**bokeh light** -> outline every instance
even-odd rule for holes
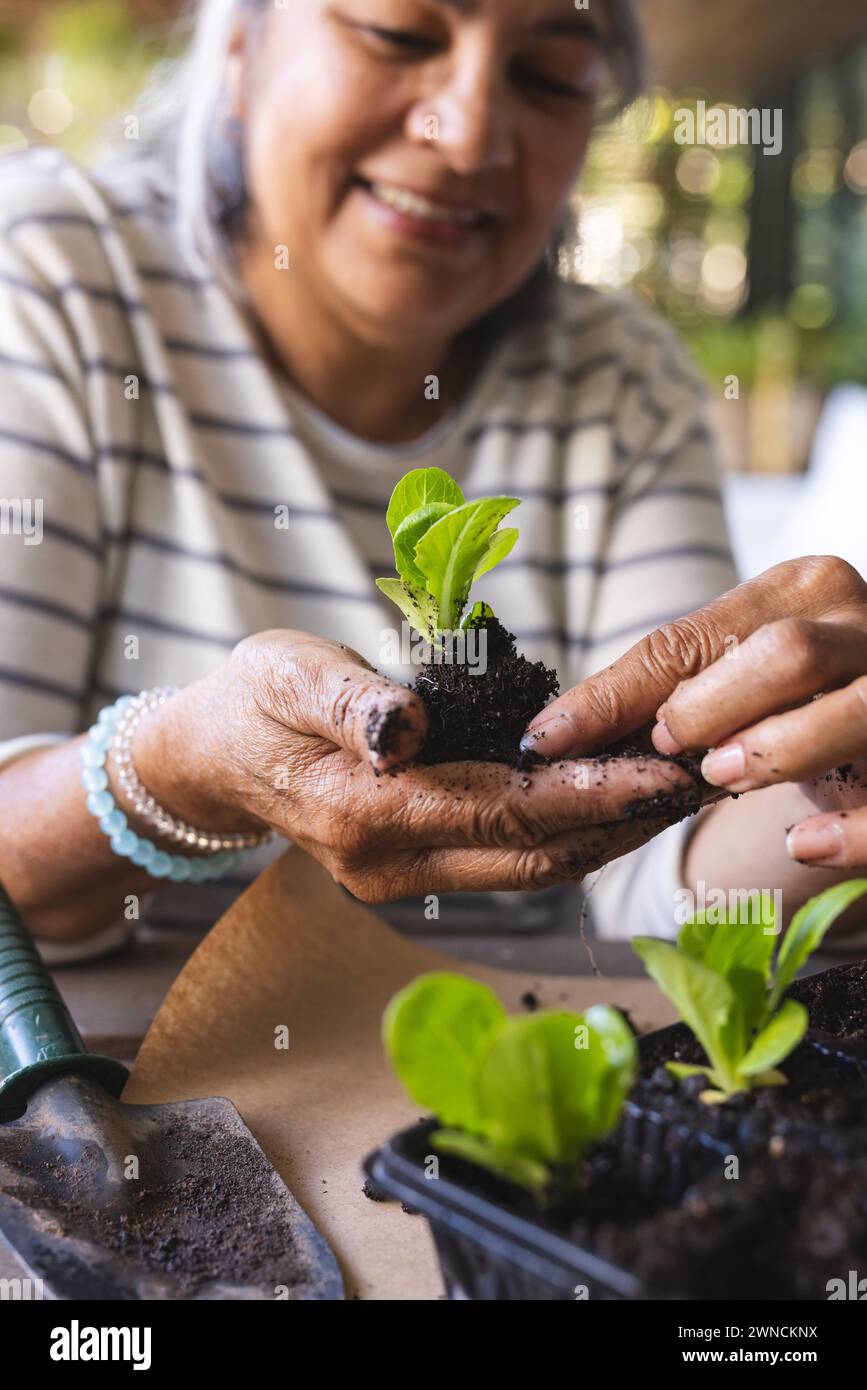
[[[731,313],[741,306],[746,295],[748,262],[743,249],[735,245],[722,243],[712,247],[705,252],[701,267],[701,280],[702,300],[712,313]]]
[[[18,127],[10,124],[0,124],[0,156],[18,152],[27,148],[29,144],[27,137]]]
[[[867,195],[867,141],[862,141],[854,146],[849,155],[844,167],[844,180],[851,191],[859,195]]]
[[[693,148],[685,151],[678,160],[675,173],[678,183],[686,194],[699,198],[707,198],[718,185],[721,175],[721,161],[711,150],[703,148]]]
[[[793,322],[802,329],[813,331],[827,327],[833,320],[837,308],[835,297],[827,285],[820,284],[802,284],[794,291],[789,300],[789,315]]]
[[[806,207],[817,207],[828,201],[836,192],[840,182],[840,154],[838,150],[827,148],[816,148],[803,153],[795,162],[792,178],[792,192],[797,202]]]
[[[69,98],[63,90],[53,87],[48,87],[36,92],[30,99],[27,109],[28,118],[35,129],[44,135],[56,136],[65,132],[75,117],[75,109]]]

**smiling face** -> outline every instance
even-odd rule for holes
[[[512,294],[540,263],[584,159],[603,69],[592,19],[568,0],[294,0],[287,9],[269,8],[253,37],[242,80],[247,172],[256,244],[273,259],[275,245],[287,245],[295,288],[367,340],[385,342],[454,336]]]

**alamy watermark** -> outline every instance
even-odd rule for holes
[[[399,629],[383,629],[380,633],[380,664],[385,665],[445,665],[466,666],[470,675],[484,675],[487,670],[487,629],[478,627],[438,633],[436,641],[429,641],[415,631],[407,621]]]
[[[782,890],[709,888],[702,879],[696,884],[697,892],[687,888],[679,889],[675,894],[675,920],[680,926],[699,918],[711,926],[725,922],[761,926],[765,935],[779,935],[782,928]]]
[[[12,1278],[0,1278],[0,1301],[40,1301],[44,1299],[44,1281],[38,1277],[26,1277],[20,1278],[14,1277]]]
[[[23,535],[25,545],[40,545],[43,538],[43,498],[0,498],[0,535]]]
[[[867,1301],[867,1277],[860,1277],[858,1271],[850,1270],[846,1279],[840,1278],[831,1278],[826,1285],[828,1301]]]
[[[738,145],[750,145],[761,147],[765,156],[775,156],[781,154],[783,142],[783,109],[759,108],[710,107],[701,99],[694,108],[680,108],[674,114],[674,139],[677,144],[722,147]]]

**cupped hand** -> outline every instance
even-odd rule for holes
[[[243,641],[220,670],[184,690],[164,707],[162,732],[135,750],[143,781],[172,813],[215,830],[267,824],[308,851],[356,896],[371,903],[445,890],[532,890],[575,880],[635,847],[698,805],[697,782],[676,764],[645,757],[617,762],[562,763],[525,772],[491,763],[413,764],[428,730],[424,706],[410,689],[380,676],[357,653],[334,642],[293,631],[273,631]]]
[[[533,721],[526,744],[549,756],[582,756],[651,722],[653,743],[661,753],[706,752],[701,771],[708,782],[738,794],[785,782],[801,783],[821,813],[790,829],[789,854],[802,862],[841,868],[867,866],[867,585],[855,569],[837,557],[811,557],[783,563],[698,610],[651,633],[613,665],[569,691]]]

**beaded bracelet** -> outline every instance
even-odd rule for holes
[[[134,704],[134,696],[123,696],[113,705],[101,710],[81,749],[82,783],[87,794],[86,808],[98,821],[101,831],[109,837],[112,851],[144,869],[154,878],[168,878],[172,882],[190,881],[196,883],[220,878],[243,858],[244,850],[225,850],[206,857],[190,857],[168,854],[149,841],[138,835],[129,827],[127,817],[118,806],[109,788],[109,780],[105,765],[109,747],[116,736],[116,725]]]
[[[111,746],[118,785],[126,802],[142,824],[156,831],[160,838],[174,841],[179,845],[211,854],[222,851],[252,849],[274,838],[272,831],[245,833],[213,833],[200,830],[172,816],[159,805],[142,784],[135,769],[132,751],[132,741],[141,720],[154,710],[165,704],[177,691],[177,687],[159,687],[132,697],[116,718]]]

